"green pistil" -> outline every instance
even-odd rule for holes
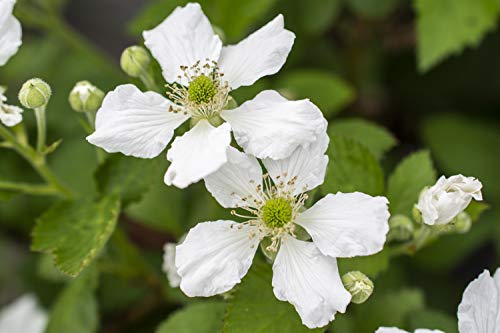
[[[291,221],[292,219],[293,210],[290,202],[283,198],[275,198],[267,200],[263,207],[261,213],[262,218],[266,224],[268,226],[272,228],[279,228],[283,227]]]
[[[188,93],[188,98],[189,100],[198,104],[207,103],[211,102],[213,98],[217,92],[217,88],[213,81],[208,77],[204,75],[201,75],[195,79],[189,84]]]

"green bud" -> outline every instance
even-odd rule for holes
[[[422,215],[420,211],[417,207],[418,206],[414,205],[412,211],[413,216],[414,220],[418,223],[422,223]]]
[[[347,273],[342,276],[342,281],[345,288],[351,293],[352,297],[351,302],[356,304],[360,304],[365,302],[369,298],[373,292],[374,288],[374,284],[366,275],[359,271],[352,271]]]
[[[470,231],[472,225],[472,221],[470,215],[465,212],[461,212],[454,218],[453,223],[454,228],[453,228],[456,233],[464,234]]]
[[[42,80],[38,78],[34,78],[24,83],[19,93],[19,100],[21,104],[25,107],[29,109],[35,109],[47,105],[51,96],[51,88],[47,83]]]
[[[151,60],[150,56],[146,49],[140,46],[132,46],[125,49],[121,56],[120,64],[123,71],[132,77],[140,77],[144,73],[148,71]]]
[[[72,90],[69,96],[69,102],[73,110],[79,112],[96,112],[100,107],[102,103],[104,97],[104,93],[98,88],[93,85],[87,81],[79,81]]]
[[[407,216],[398,214],[391,217],[389,221],[390,230],[387,238],[392,239],[400,241],[404,241],[410,239],[413,234],[414,230],[414,225],[412,221]]]

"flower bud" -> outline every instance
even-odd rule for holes
[[[399,214],[391,217],[389,221],[390,230],[387,238],[400,241],[404,241],[410,239],[414,231],[414,225],[412,221],[408,217],[404,215]]]
[[[465,212],[460,212],[454,220],[454,228],[453,228],[456,233],[464,234],[470,231],[472,224],[472,220],[470,216]]]
[[[345,288],[351,293],[352,297],[351,302],[358,304],[364,303],[371,295],[374,289],[374,284],[366,275],[359,271],[352,271],[347,273],[342,276],[342,281]]]
[[[481,182],[472,177],[466,177],[462,175],[456,175],[448,178],[443,176],[438,180],[436,184],[429,188],[424,190],[420,195],[419,200],[416,206],[422,215],[422,219],[425,224],[432,225],[444,225],[450,222],[469,205],[472,199],[480,201],[482,198],[481,190],[482,186]]]
[[[98,88],[93,85],[87,81],[79,81],[72,90],[69,96],[69,102],[73,110],[79,112],[96,112],[100,107],[102,103],[104,97],[104,93]]]
[[[21,104],[25,107],[31,109],[35,109],[47,105],[52,93],[50,87],[47,83],[42,80],[38,78],[34,78],[24,83],[19,93],[19,100]]]
[[[131,46],[124,50],[124,52],[122,53],[120,62],[122,70],[130,76],[133,77],[138,77],[144,73],[148,71],[149,65],[151,60],[148,52],[143,47],[139,46]]]

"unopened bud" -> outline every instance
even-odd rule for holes
[[[407,216],[398,214],[391,217],[389,221],[390,230],[388,236],[389,239],[393,240],[404,241],[410,239],[414,231],[414,225],[412,221]]]
[[[150,64],[151,60],[150,56],[146,49],[140,46],[131,46],[124,50],[124,52],[122,53],[120,62],[122,70],[130,76],[133,77],[138,77],[147,72]]]
[[[412,211],[413,216],[414,220],[418,223],[422,223],[422,214],[419,209],[418,209],[416,205],[414,205]]]
[[[453,221],[453,227],[454,231],[461,234],[466,233],[470,231],[472,225],[472,221],[470,216],[466,212],[462,212],[457,215]]]
[[[47,83],[42,80],[38,78],[34,78],[24,83],[19,93],[19,100],[21,104],[25,107],[31,109],[35,109],[47,105],[52,93],[50,87]]]
[[[96,112],[100,107],[102,103],[104,97],[104,93],[98,88],[93,85],[87,81],[79,81],[72,90],[69,96],[69,102],[73,110],[79,112]]]
[[[342,276],[342,281],[344,286],[349,292],[352,296],[351,302],[358,304],[364,303],[371,295],[374,289],[374,284],[366,275],[359,271],[352,271],[347,273]]]

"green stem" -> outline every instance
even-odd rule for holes
[[[159,92],[159,89],[152,75],[149,73],[145,71],[139,76],[139,77],[148,90],[151,91]]]
[[[46,107],[45,105],[35,109],[35,113],[37,125],[37,152],[42,153],[45,148],[46,136],[46,120],[45,111]]]
[[[414,239],[410,241],[394,247],[390,248],[390,255],[394,257],[401,255],[412,255],[427,245],[432,238],[435,234],[435,231],[431,228],[424,224],[418,230]]]
[[[0,189],[10,191],[20,192],[28,194],[39,195],[51,195],[58,194],[58,190],[53,187],[54,186],[34,184],[22,183],[3,181],[0,181]]]
[[[55,176],[45,163],[45,159],[42,154],[39,153],[29,146],[21,144],[11,132],[6,128],[2,125],[0,125],[0,137],[4,138],[6,142],[8,142],[10,146],[20,154],[23,158],[29,162],[32,166],[47,183],[55,189],[57,190],[60,195],[68,199],[72,197],[71,191],[61,184],[57,177]]]

